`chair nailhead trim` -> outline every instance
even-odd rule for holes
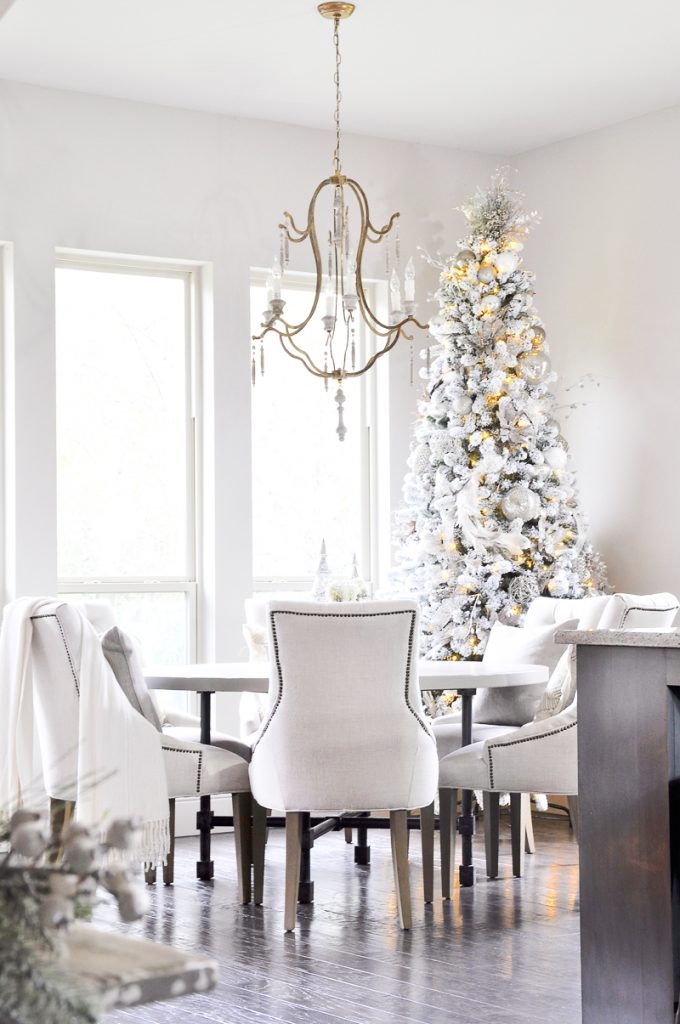
[[[195,756],[198,758],[197,765],[197,770],[196,791],[198,795],[200,793],[203,755],[203,751],[195,751],[178,748],[170,747],[163,744],[161,750],[177,753]]]
[[[535,742],[563,732],[575,727],[577,723],[576,721],[569,724],[542,734],[523,738],[502,743],[489,744],[487,748],[489,756],[489,778],[492,790],[494,787],[494,775],[492,750],[496,748],[502,748],[525,743]]]
[[[270,619],[278,681],[278,688],[276,700],[269,715],[261,729],[257,740],[253,746],[254,751],[272,722],[274,716],[280,705],[283,694],[283,680],[275,619],[275,615],[288,615],[301,617],[330,618],[357,618],[386,617],[398,615],[411,615],[404,692],[406,706],[428,737],[435,741],[424,722],[420,718],[409,701],[408,692],[412,661],[416,613],[408,610],[384,612],[364,613],[304,612],[289,610],[278,610],[270,612]]]
[[[56,613],[50,613],[48,614],[32,616],[31,621],[38,619],[53,618],[56,620],[62,639],[73,677],[78,697],[80,697],[79,681],[78,680],[74,665],[61,623]]]

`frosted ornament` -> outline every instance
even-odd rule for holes
[[[496,274],[495,268],[490,264],[483,264],[479,269],[477,275],[479,281],[486,284],[490,284],[495,280]]]
[[[495,256],[494,260],[494,264],[499,274],[503,276],[508,276],[516,270],[519,263],[519,257],[515,252],[509,251],[502,251]]]
[[[495,294],[490,294],[482,299],[480,304],[484,312],[489,313],[495,313],[500,309],[501,303],[501,299],[499,295]]]
[[[452,399],[451,404],[454,411],[460,415],[465,415],[469,413],[472,408],[473,401],[468,394],[458,394]]]
[[[523,378],[529,383],[535,384],[540,382],[548,373],[550,369],[550,361],[548,357],[542,353],[537,351],[522,352],[518,357],[518,368]]]
[[[506,518],[511,522],[519,518],[522,522],[526,522],[537,517],[540,511],[541,505],[540,499],[536,493],[529,488],[522,485],[516,485],[505,494],[501,501],[501,509]]]
[[[512,580],[508,588],[508,593],[511,600],[520,605],[526,607],[539,596],[539,585],[533,577],[528,575],[521,575]]]
[[[461,268],[472,262],[476,261],[475,255],[470,249],[465,249],[458,252],[454,259],[454,265]]]
[[[451,337],[453,333],[451,322],[440,316],[436,315],[429,322],[429,330],[431,335],[438,341],[444,341]]]
[[[552,469],[561,469],[565,467],[568,459],[567,452],[561,447],[552,447],[544,450],[543,456],[548,466]]]

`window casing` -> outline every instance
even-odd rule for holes
[[[162,262],[131,261],[60,254],[56,270],[58,585],[61,594],[110,600],[120,624],[140,637],[146,661],[180,662],[196,660],[197,649],[197,381],[198,293],[195,268]]]

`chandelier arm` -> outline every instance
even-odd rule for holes
[[[392,214],[387,224],[380,229],[376,228],[371,222],[368,201],[367,197],[362,187],[355,179],[347,178],[346,182],[352,189],[357,197],[365,212],[365,224],[367,235],[367,240],[372,243],[376,244],[380,242],[384,236],[390,232],[396,220],[400,217],[400,213],[396,212]],[[368,237],[368,232],[372,232],[377,237],[373,238]]]
[[[277,328],[273,327],[268,329],[265,333],[275,333],[277,336],[285,352],[290,356],[298,361],[302,362],[306,369],[315,376],[325,377],[326,375],[322,369],[318,367],[308,352],[296,344],[288,333],[280,331]]]
[[[284,340],[284,336],[276,332],[279,336],[279,340],[283,349],[289,357],[297,361],[301,362],[305,369],[312,375],[319,378],[324,378],[332,376],[325,373],[313,364],[308,363],[306,358],[301,355],[298,355],[288,349]]]
[[[293,216],[288,211],[284,211],[283,216],[289,221],[292,228],[298,235],[300,237],[297,238],[291,237],[288,225],[279,222],[278,227],[286,232],[290,241],[294,243],[302,242],[309,235],[309,224],[304,231],[296,226]]]
[[[396,344],[401,334],[400,329],[394,333],[393,338],[382,348],[372,355],[361,369],[354,371],[349,371],[343,374],[344,377],[351,378],[360,376],[372,368],[379,358],[388,353]]]
[[[373,244],[379,244],[383,239],[391,230],[396,219],[400,217],[400,212],[395,212],[390,218],[389,222],[381,230],[374,227],[370,220],[368,222],[368,230],[373,232],[376,236],[374,239],[367,235],[367,240]]]
[[[394,326],[386,325],[379,325],[375,319],[370,308],[364,304],[360,296],[358,305],[361,316],[369,331],[377,337],[384,338],[388,337],[393,333]]]

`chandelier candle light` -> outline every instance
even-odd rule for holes
[[[390,351],[401,336],[411,343],[411,372],[413,376],[413,335],[404,331],[408,324],[426,331],[428,326],[416,320],[415,273],[412,258],[407,261],[402,282],[400,278],[399,213],[394,213],[383,228],[375,228],[371,222],[366,194],[357,181],[343,175],[341,161],[339,23],[353,13],[355,4],[327,1],[318,5],[319,14],[333,21],[335,56],[335,123],[336,143],[333,158],[333,173],[317,186],[310,201],[306,228],[298,228],[291,214],[284,211],[284,223],[279,224],[280,245],[267,282],[267,307],[263,314],[262,333],[252,337],[252,383],[256,380],[256,344],[260,343],[260,371],[264,374],[264,339],[269,332],[277,335],[284,350],[314,376],[322,379],[327,391],[329,379],[338,383],[334,398],[338,408],[337,435],[342,442],[346,433],[343,414],[345,399],[343,383],[346,379],[360,376],[372,367],[379,357]],[[289,245],[306,242],[310,242],[316,271],[315,295],[309,313],[300,323],[292,324],[285,319],[282,283],[289,260]],[[378,244],[384,241],[386,245],[386,271],[389,299],[389,322],[384,323],[368,304],[362,270],[366,243]],[[317,222],[317,199],[328,188],[332,197],[327,246],[327,260],[322,254]],[[376,340],[373,349],[358,360],[355,330],[359,316]],[[315,356],[303,348],[300,336],[306,328],[311,335],[318,326],[314,319],[324,294],[319,317],[324,331],[319,333]],[[389,237],[394,227],[394,253],[389,249]]]

